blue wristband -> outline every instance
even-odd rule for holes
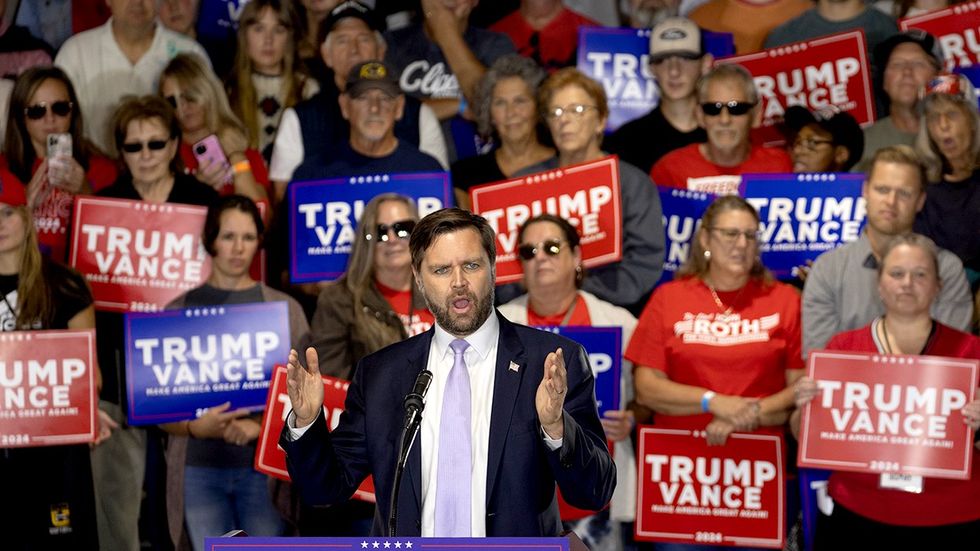
[[[703,412],[708,413],[709,409],[710,401],[716,396],[715,392],[708,390],[702,395],[701,402],[701,408]]]
[[[458,115],[463,115],[465,112],[468,106],[468,104],[465,96],[460,96],[459,101]]]

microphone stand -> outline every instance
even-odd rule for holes
[[[424,407],[423,397],[427,390],[433,376],[428,370],[424,370],[419,374],[414,390],[405,397],[405,406],[406,412],[394,477],[389,508],[388,537],[396,537],[397,507],[401,481],[411,448],[419,431],[422,418],[421,414]]]

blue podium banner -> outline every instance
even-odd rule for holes
[[[654,77],[649,68],[649,51],[650,29],[595,27],[581,27],[579,30],[577,68],[591,78],[602,84],[606,93],[609,110],[606,132],[612,132],[625,123],[644,115],[657,106],[659,101],[659,91]],[[705,49],[717,58],[734,54],[733,34],[704,31]]]
[[[290,228],[290,276],[294,283],[312,282],[337,279],[345,272],[353,241],[356,237],[356,226],[365,205],[374,197],[383,193],[398,193],[413,199],[421,217],[454,204],[452,187],[448,172],[385,174],[311,181],[291,182],[288,189]]]
[[[156,424],[198,418],[207,408],[230,402],[229,411],[241,408],[259,412],[264,407],[274,364],[285,362],[291,345],[286,302],[261,303],[191,308],[150,313],[126,313],[125,318],[126,368],[128,405],[127,418],[130,425]]]
[[[797,268],[813,260],[822,253],[858,239],[866,214],[866,204],[861,194],[864,175],[848,173],[811,173],[807,174],[748,174],[741,177],[740,194],[759,211],[761,236],[759,246],[763,264],[780,280],[797,276]]]
[[[620,379],[622,367],[622,327],[562,326],[537,327],[564,336],[582,345],[588,355],[595,379],[595,393],[600,418],[607,411],[620,409],[621,395]]]
[[[284,537],[268,538],[239,537],[205,538],[205,550],[210,551],[286,551],[320,549],[347,551],[380,550],[385,551],[419,551],[423,550],[454,551],[507,551],[522,550],[545,551],[570,551],[569,540],[565,538],[433,538],[407,537],[380,537],[375,536],[358,538],[288,538]]]
[[[665,254],[662,274],[658,284],[672,280],[675,273],[687,259],[690,253],[692,243],[704,212],[707,207],[717,197],[711,193],[674,189],[660,189],[660,197],[663,215],[663,223],[665,231]]]

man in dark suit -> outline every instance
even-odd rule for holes
[[[510,323],[493,310],[495,233],[483,218],[459,209],[445,209],[425,217],[413,231],[410,244],[415,279],[437,321],[432,330],[364,358],[357,367],[338,427],[329,433],[322,412],[323,391],[315,349],[306,349],[307,368],[301,367],[296,350],[289,354],[288,391],[293,408],[280,440],[295,487],[309,505],[325,505],[347,500],[366,475],[373,474],[378,504],[372,532],[386,533],[390,498],[404,414],[403,399],[423,368],[433,373],[418,439],[411,450],[399,493],[397,535],[414,536],[556,536],[561,530],[555,490],[556,483],[569,504],[594,511],[608,503],[615,485],[615,467],[607,449],[594,398],[594,380],[582,346],[559,336]]]

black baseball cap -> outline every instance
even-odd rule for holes
[[[351,97],[356,97],[370,89],[379,89],[394,97],[402,94],[396,74],[384,62],[375,60],[366,62],[353,67],[348,75],[345,93]]]
[[[913,43],[919,45],[934,63],[936,69],[942,69],[944,62],[940,45],[933,35],[921,29],[910,29],[895,34],[880,43],[874,48],[873,55],[874,61],[879,70],[883,71],[894,49],[899,45],[905,43]]]
[[[371,30],[380,31],[384,30],[381,20],[371,8],[359,2],[353,0],[349,0],[340,3],[333,9],[324,21],[325,34],[330,32],[339,21],[346,18],[356,18],[362,20]]]
[[[834,145],[844,146],[849,152],[848,158],[844,165],[843,170],[848,170],[861,159],[864,149],[864,134],[856,119],[848,112],[831,109],[813,112],[801,106],[790,106],[784,114],[784,124],[795,134],[812,123],[831,136]]]

